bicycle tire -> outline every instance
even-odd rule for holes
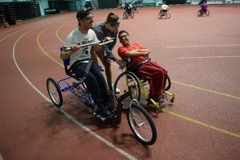
[[[152,145],[156,142],[157,138],[157,132],[156,127],[151,117],[147,111],[137,103],[132,103],[132,104],[128,111],[127,116],[128,123],[133,133],[136,137],[138,141],[139,141],[144,145]]]
[[[119,75],[115,81],[113,91],[116,91],[116,88],[120,89],[121,92],[119,93],[115,93],[115,98],[117,98],[117,99],[121,96],[130,91],[131,91],[130,95],[130,99],[129,97],[124,99],[121,103],[123,104],[124,108],[125,109],[129,107],[126,107],[132,99],[137,99],[135,100],[140,101],[141,95],[141,86],[139,80],[135,74],[131,72],[127,71],[125,71]]]
[[[56,81],[52,78],[48,78],[46,82],[47,91],[50,98],[54,105],[59,108],[61,107],[63,103],[63,99],[62,94],[60,90],[59,86]]]

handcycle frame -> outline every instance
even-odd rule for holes
[[[167,101],[169,101],[172,103],[174,102],[175,98],[175,93],[172,93],[168,91],[171,87],[171,80],[169,76],[170,75],[167,75],[166,80],[166,85],[164,89],[165,99],[165,103],[161,104],[160,104],[151,98],[148,97],[148,93],[145,88],[146,85],[149,85],[148,80],[142,76],[140,77],[136,75],[136,74],[132,72],[127,70],[126,63],[122,63],[125,65],[120,66],[124,71],[124,72],[120,74],[116,80],[116,84],[114,84],[114,89],[116,89],[118,87],[117,84],[120,78],[127,74],[129,74],[133,75],[132,77],[128,76],[124,76],[126,77],[126,81],[127,85],[134,79],[139,79],[136,81],[138,81],[140,88],[134,88],[132,89],[138,90],[135,97],[133,97],[139,101],[140,101],[142,95],[147,101],[147,106],[153,106],[156,110],[157,115],[161,109],[163,109]],[[168,100],[168,96],[170,96],[170,100]]]
[[[83,79],[77,79],[73,73],[69,73],[67,66],[69,65],[69,60],[63,60],[65,69],[65,71],[68,76],[64,78],[62,78],[56,82],[53,78],[48,78],[46,82],[47,90],[51,100],[56,107],[60,108],[63,102],[61,91],[62,92],[70,91],[92,109],[94,106],[94,102],[92,99],[90,94],[87,89]],[[127,117],[128,123],[133,133],[140,142],[145,145],[151,145],[155,143],[157,138],[157,134],[156,127],[153,121],[148,113],[144,108],[140,106],[140,103],[136,99],[132,99],[132,101],[128,104]],[[112,119],[113,125],[119,125],[121,122],[121,116],[123,112],[122,107],[123,106],[122,101],[127,97],[131,96],[131,88],[128,89],[130,90],[118,98],[113,91],[110,80],[108,78],[107,81],[112,109],[112,115],[108,118]],[[113,42],[113,39],[103,42],[91,43],[79,46],[81,47],[96,44],[102,46],[107,44]],[[72,83],[72,85],[66,80],[73,78],[78,81]],[[104,56],[104,63],[106,63],[106,54],[103,50]],[[110,74],[106,68],[106,75]],[[80,94],[78,93],[79,89],[82,93]],[[54,94],[58,94],[55,98]],[[106,120],[101,118],[102,121]]]

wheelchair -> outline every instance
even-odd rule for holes
[[[169,11],[166,11],[160,10],[158,15],[158,19],[162,19],[163,18],[167,19],[168,17],[168,20],[171,16]]]
[[[107,118],[100,118],[103,121],[110,119],[114,126],[121,124],[121,120],[123,109],[122,111],[123,105],[127,111],[127,120],[130,128],[133,133],[138,141],[145,145],[151,145],[155,143],[157,138],[157,132],[156,127],[151,117],[148,113],[140,104],[136,99],[132,98],[130,99],[129,103],[122,103],[129,97],[134,97],[132,91],[136,90],[129,87],[129,90],[120,96],[115,96],[112,87],[111,82],[107,78],[111,107],[112,107],[111,111],[111,115]],[[63,99],[62,92],[66,92],[69,91],[79,98],[86,105],[90,108],[90,112],[99,119],[99,117],[92,112],[91,111],[95,108],[94,101],[86,86],[84,81],[84,77],[79,79],[74,73],[69,70],[69,64],[70,58],[63,60],[65,72],[67,76],[56,81],[52,78],[48,78],[46,82],[47,91],[52,102],[59,110],[62,105]],[[110,40],[106,42],[97,42],[101,46],[114,41]],[[93,44],[94,43],[89,43],[81,46],[85,46]],[[140,83],[132,81],[132,84],[138,84]],[[64,49],[65,45],[59,49],[61,50]],[[107,71],[107,69],[105,74],[109,74]],[[104,57],[106,56],[104,51]],[[131,74],[128,75],[131,76]]]
[[[114,85],[114,91],[117,87],[118,88],[121,90],[120,95],[123,94],[130,88],[132,89],[132,94],[130,98],[129,96],[128,102],[131,98],[140,101],[142,97],[146,100],[146,107],[153,107],[156,111],[157,114],[164,108],[165,104],[169,101],[174,104],[175,94],[168,91],[171,87],[171,80],[169,76],[170,75],[167,75],[166,80],[166,85],[164,89],[165,102],[160,104],[151,98],[148,97],[149,84],[147,79],[143,76],[141,75],[137,75],[134,73],[128,70],[126,66],[126,63],[125,63],[119,68],[123,71],[117,78]],[[150,59],[149,57],[148,62]],[[117,92],[116,95],[118,95]]]
[[[198,17],[199,17],[205,14],[207,16],[211,15],[210,14],[210,11],[208,9],[205,11],[204,12],[201,8],[197,13]]]
[[[124,13],[123,14],[123,19],[125,19],[129,18],[129,17],[133,19],[134,17],[134,10],[133,9],[129,10],[126,9]]]

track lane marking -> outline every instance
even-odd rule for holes
[[[199,45],[185,46],[168,46],[165,48],[170,49],[177,49],[184,48],[182,49],[191,48],[199,48],[214,47],[240,47],[240,44],[226,44],[222,45]]]

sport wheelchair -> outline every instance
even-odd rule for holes
[[[198,17],[203,16],[201,15],[206,14],[206,16],[209,16],[210,15],[210,11],[208,9],[205,11],[204,12],[201,8],[197,13]]]
[[[132,9],[130,10],[125,10],[125,12],[123,14],[123,19],[125,19],[129,18],[129,17],[133,19],[134,17],[134,10]]]
[[[160,104],[152,99],[148,97],[149,84],[147,79],[142,75],[137,75],[134,73],[128,70],[127,71],[126,63],[124,63],[121,67],[120,65],[120,70],[124,70],[123,71],[117,78],[114,85],[114,90],[117,88],[119,88],[122,92],[119,93],[120,95],[125,93],[126,89],[127,91],[129,87],[130,88],[133,90],[132,93],[132,97],[128,97],[131,98],[133,98],[138,100],[140,102],[142,95],[147,102],[146,106],[149,107],[153,107],[156,109],[156,113],[158,114],[160,110],[164,108],[165,105],[169,100],[172,104],[174,101],[175,97],[175,93],[172,93],[168,91],[171,87],[171,81],[169,76],[167,74],[166,81],[166,85],[164,89],[165,103]],[[149,58],[145,61],[150,61],[150,58]],[[132,84],[134,80],[134,85]],[[118,95],[117,92],[116,95]],[[128,99],[127,99],[128,101],[130,100]],[[169,99],[170,97],[170,101]]]
[[[151,145],[155,143],[157,138],[157,132],[156,127],[148,112],[144,109],[136,99],[132,98],[129,103],[123,103],[125,99],[129,97],[133,97],[133,91],[135,90],[130,87],[125,93],[120,96],[116,96],[112,89],[111,82],[107,78],[107,82],[109,90],[109,95],[111,100],[112,114],[108,119],[112,120],[114,126],[121,124],[121,116],[123,112],[123,105],[127,110],[127,118],[129,126],[133,133],[140,142],[145,145]],[[56,82],[53,78],[48,78],[46,82],[47,91],[53,104],[58,108],[62,107],[63,101],[62,92],[70,91],[81,100],[89,107],[91,112],[94,107],[94,102],[91,95],[88,91],[83,78],[78,79],[69,69],[69,59],[65,59],[67,60],[63,60],[65,71],[67,77],[62,78]],[[101,46],[113,42],[113,40],[107,40],[109,41],[91,43],[82,45],[79,46],[82,47],[95,44],[99,44]],[[139,82],[134,82],[134,79],[131,84],[139,84]],[[106,56],[105,50],[103,51],[105,58]],[[99,118],[103,121],[107,119]],[[106,74],[109,74],[107,70],[106,69]],[[73,83],[67,82],[69,81],[73,81]],[[98,116],[94,114],[94,116]],[[131,76],[131,74],[128,75]]]
[[[171,12],[167,11],[160,10],[158,14],[158,19],[166,18],[164,19],[166,19],[171,17],[170,13]]]

